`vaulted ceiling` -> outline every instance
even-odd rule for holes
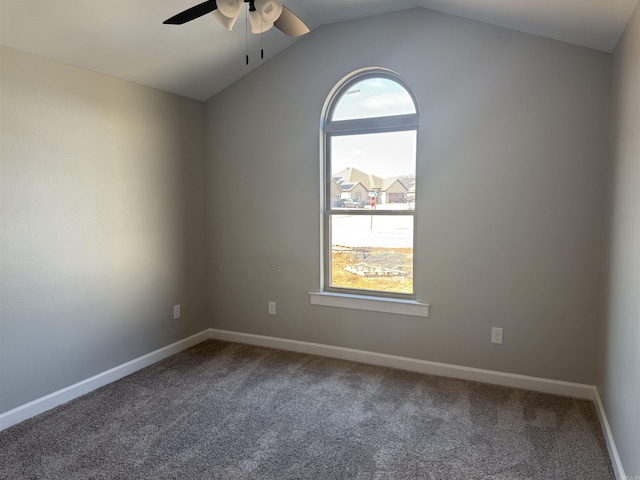
[[[182,26],[162,25],[165,19],[203,0],[0,0],[0,41],[2,45],[199,100],[208,99],[296,41],[275,29],[266,32],[262,37],[249,34],[250,66],[245,65],[245,30],[244,19],[239,20],[232,32],[226,31],[209,14]],[[639,0],[284,0],[284,4],[306,22],[312,30],[322,25],[416,7],[426,8],[608,52],[613,50]],[[265,60],[260,59],[260,41],[265,51]]]

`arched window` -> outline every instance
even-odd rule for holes
[[[323,156],[323,274],[325,291],[406,298],[415,298],[414,271],[416,219],[415,203],[418,115],[416,101],[406,83],[395,72],[379,69],[370,69],[352,74],[337,85],[327,100],[323,122],[324,149]]]

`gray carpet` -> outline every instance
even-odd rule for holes
[[[0,433],[0,479],[354,479],[511,480],[526,479],[608,480],[615,479],[592,402],[508,388],[431,376],[307,355],[211,340]]]

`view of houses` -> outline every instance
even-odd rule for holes
[[[331,197],[331,203],[333,207],[341,206],[341,200],[348,199],[355,199],[365,204],[369,203],[371,195],[376,197],[376,204],[409,203],[415,199],[415,177],[410,175],[388,178],[382,178],[362,171],[352,167],[348,167],[333,174],[330,193]]]

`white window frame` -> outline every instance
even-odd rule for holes
[[[360,209],[334,210],[331,205],[331,138],[335,136],[408,131],[416,131],[416,182],[418,177],[418,138],[419,118],[418,103],[410,87],[399,75],[389,70],[378,68],[360,70],[349,75],[336,85],[327,98],[321,125],[321,174],[322,204],[321,208],[322,226],[321,253],[321,276],[322,294],[312,294],[311,300],[314,305],[344,306],[344,299],[352,299],[354,305],[378,305],[366,300],[389,300],[398,305],[405,304],[424,307],[424,316],[428,316],[428,305],[417,303],[416,268],[417,256],[417,209],[409,210],[364,210]],[[381,216],[399,215],[413,217],[413,294],[373,290],[353,289],[331,286],[331,240],[330,236],[331,216],[344,214],[352,215]],[[331,120],[337,104],[344,94],[355,84],[369,78],[383,78],[391,80],[405,89],[412,99],[416,113],[402,115],[335,121]],[[357,306],[352,308],[370,309],[378,311],[386,311],[387,306],[380,310],[376,308],[362,308]],[[323,299],[317,295],[324,295]],[[333,305],[334,299],[337,304]]]

